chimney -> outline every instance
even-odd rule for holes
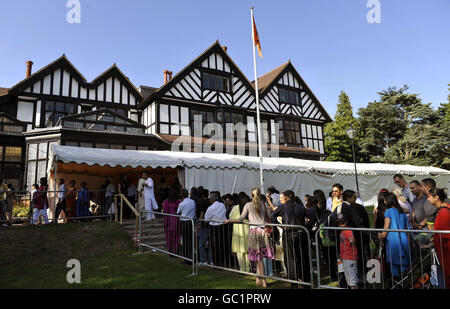
[[[227,52],[227,46],[223,46],[222,48],[224,52]]]
[[[33,62],[31,61],[27,61],[26,64],[27,64],[26,77],[27,78],[31,76],[32,72],[32,68]]]
[[[169,71],[167,70],[165,70],[163,71],[164,75],[164,84],[167,83],[168,79],[168,77]]]
[[[168,71],[169,77],[168,81],[169,79],[169,82],[172,78],[173,71],[172,73],[172,71]]]

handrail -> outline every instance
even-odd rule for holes
[[[115,205],[117,205],[117,197],[121,198],[120,199],[120,223],[122,226],[123,222],[123,201],[125,201],[125,204],[132,210],[136,217],[135,228],[135,236],[134,238],[135,246],[139,238],[137,234],[138,234],[139,222],[140,214],[135,208],[123,194],[115,194],[114,197],[114,201]],[[116,206],[115,218],[115,221],[117,224],[118,220],[118,207]]]
[[[120,221],[122,225],[122,211],[123,205],[122,201],[125,201],[126,205],[131,209],[136,216],[137,217],[141,216],[140,215],[138,211],[135,208],[128,200],[123,194],[115,194],[114,197],[120,197],[121,199],[121,216]],[[117,211],[116,213],[116,218],[117,216]],[[117,223],[117,220],[116,221]]]

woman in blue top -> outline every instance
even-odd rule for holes
[[[408,236],[406,232],[383,232],[378,234],[378,238],[386,239],[386,262],[390,264],[391,273],[394,278],[399,276],[410,267],[411,257],[409,247]],[[387,209],[384,215],[385,219],[383,229],[409,229],[407,217],[403,210],[399,204],[396,195],[392,193],[388,193],[386,197],[386,203]]]
[[[76,209],[76,213],[77,217],[85,217],[90,216],[90,212],[89,209],[90,203],[89,192],[87,188],[86,187],[86,183],[82,181],[81,185],[81,189],[78,194],[77,204]]]

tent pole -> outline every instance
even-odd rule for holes
[[[57,223],[58,219],[57,217],[56,219],[56,208],[57,184],[57,155],[55,155],[54,158],[54,192],[54,203],[53,201],[54,207],[53,218],[55,223]]]

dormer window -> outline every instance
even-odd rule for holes
[[[279,90],[280,102],[285,103],[300,105],[300,102],[298,93],[295,91],[279,88]]]
[[[202,72],[202,87],[205,89],[220,91],[225,92],[230,92],[230,81],[229,77],[228,77],[221,75],[205,72]]]

